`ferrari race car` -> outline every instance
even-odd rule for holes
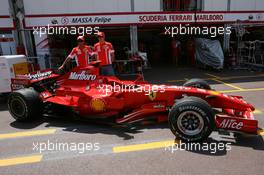
[[[186,82],[183,86],[163,85],[151,84],[143,80],[142,75],[132,81],[128,80],[124,81],[112,76],[106,76],[100,75],[100,66],[95,62],[94,64],[85,68],[80,68],[76,67],[64,74],[59,74],[50,69],[37,72],[26,75],[21,75],[11,80],[11,86],[13,90],[8,99],[8,107],[11,114],[17,121],[31,121],[49,110],[53,110],[57,107],[73,111],[75,115],[84,118],[97,119],[110,118],[120,125],[129,125],[143,120],[154,119],[161,121],[168,121],[169,127],[175,136],[183,141],[194,142],[202,141],[208,137],[213,130],[224,130],[254,134],[256,134],[258,129],[258,121],[254,119],[253,115],[254,107],[250,104],[243,100],[242,96],[231,96],[212,90],[210,86],[206,81],[199,79],[193,79]]]

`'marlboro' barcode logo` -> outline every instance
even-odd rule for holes
[[[39,71],[35,74],[27,74],[28,78],[31,80],[40,79],[41,78],[48,77],[52,75],[52,71],[45,72],[41,72]]]
[[[94,80],[96,79],[96,75],[88,74],[86,74],[86,71],[82,71],[81,73],[73,72],[70,73],[69,79],[74,80]]]

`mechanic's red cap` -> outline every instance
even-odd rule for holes
[[[85,41],[84,36],[78,36],[77,39],[77,41]]]
[[[97,36],[98,34],[98,37],[105,37],[105,36],[104,32],[98,32]]]

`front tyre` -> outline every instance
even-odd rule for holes
[[[169,114],[169,126],[171,130],[175,135],[178,138],[184,141],[189,142],[199,142],[204,140],[208,138],[209,134],[210,135],[214,128],[214,114],[212,109],[207,102],[202,99],[195,97],[186,97],[182,99],[176,102],[176,103],[172,108]]]
[[[17,91],[12,92],[9,96],[8,101],[8,108],[10,113],[15,120],[20,121],[29,121],[33,119],[39,117],[37,116],[42,115],[42,104],[38,91],[37,93],[34,89],[28,88],[24,88],[26,89],[21,89]]]

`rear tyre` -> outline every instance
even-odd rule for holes
[[[202,89],[211,90],[211,88],[209,84],[209,83],[202,79],[195,78],[195,79],[188,80],[188,81],[183,84],[183,86],[188,87],[193,87]]]
[[[169,114],[169,126],[171,130],[177,138],[181,139],[182,141],[191,142],[199,142],[204,140],[208,138],[209,134],[210,135],[214,128],[214,113],[212,109],[207,102],[202,99],[195,97],[186,97],[182,99],[176,102],[176,103],[172,108]]]
[[[17,91],[12,92],[9,96],[8,101],[8,108],[10,113],[15,120],[20,121],[29,121],[38,117],[41,115],[42,115],[42,103],[38,92],[33,89],[29,88],[24,88],[26,89],[21,89]]]

